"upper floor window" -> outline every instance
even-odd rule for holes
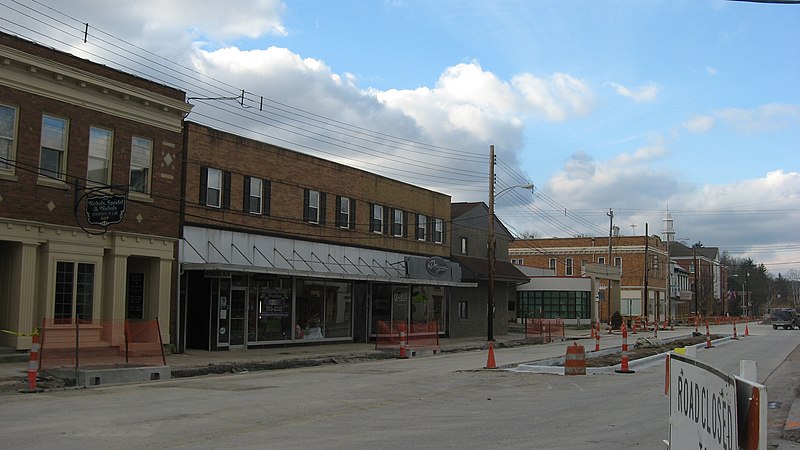
[[[110,169],[113,141],[113,131],[96,127],[90,127],[89,138],[87,181],[105,185],[110,184],[110,177],[111,173]]]
[[[392,216],[392,235],[398,237],[404,237],[404,218],[405,212],[399,209],[393,209]]]
[[[231,173],[219,169],[207,167],[201,167],[200,203],[207,206],[226,209],[230,209]]]
[[[256,177],[244,176],[243,211],[253,214],[260,214],[269,215],[269,210],[270,182]]]
[[[65,172],[68,132],[68,121],[65,119],[47,115],[43,115],[42,123],[41,144],[39,170],[40,175],[51,178],[61,180],[65,180]]]
[[[325,214],[326,194],[316,190],[306,189],[304,192],[304,219],[306,222],[318,224],[325,224]]]
[[[131,143],[131,153],[130,176],[129,186],[131,191],[147,194],[151,192],[151,170],[152,160],[153,140],[133,135]]]
[[[556,270],[556,258],[550,258],[549,261],[549,269],[554,270]]]
[[[444,220],[437,218],[434,219],[433,233],[434,243],[444,243]]]
[[[415,239],[423,241],[427,239],[427,216],[420,214],[416,214],[415,235]]]
[[[336,198],[337,211],[336,218],[336,225],[338,228],[355,229],[355,200],[348,197],[338,196]]]
[[[14,170],[16,130],[16,124],[17,110],[13,107],[0,104],[0,171],[7,171],[11,172]]]
[[[605,257],[598,257],[598,264],[605,264]]]
[[[565,275],[568,276],[572,276],[573,274],[573,258],[566,258],[565,263]]]
[[[522,258],[512,258],[511,263],[517,265],[524,265],[524,259]]]
[[[377,233],[384,233],[384,206],[377,204],[371,204],[371,210],[370,231]]]
[[[467,237],[461,237],[460,240],[460,253],[466,255],[468,252],[468,241]]]
[[[620,268],[621,268],[622,264],[622,258],[620,257],[614,257],[614,266]]]

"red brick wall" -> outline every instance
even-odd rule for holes
[[[443,219],[445,223],[445,231],[449,234],[450,210],[450,197],[445,195],[322,159],[189,122],[186,126],[186,223],[221,228],[231,228],[252,233],[291,236],[301,239],[428,255],[449,256],[449,235],[441,245],[414,240],[412,224],[406,223],[406,238],[401,238],[369,232],[369,202]],[[232,173],[230,211],[199,205],[200,176],[202,166],[211,167]],[[244,175],[271,180],[270,213],[268,217],[249,214],[242,211]],[[303,198],[304,188],[327,193],[325,225],[303,223]],[[336,194],[356,199],[356,230],[342,230],[335,226]]]
[[[72,184],[77,177],[84,186],[87,173],[88,143],[90,125],[114,130],[114,144],[111,164],[112,172],[112,183],[127,187],[129,180],[131,135],[153,139],[152,172],[152,201],[128,201],[123,222],[109,227],[109,231],[122,231],[172,237],[179,236],[179,219],[182,141],[180,133],[170,132],[140,123],[0,86],[0,102],[17,107],[18,117],[16,156],[17,160],[16,181],[0,178],[0,216],[14,219],[29,220],[68,226],[76,226],[73,210],[75,195]],[[69,189],[37,185],[42,119],[43,113],[69,119],[69,131],[67,149],[67,178]],[[165,163],[164,156],[168,153],[173,160],[169,166]],[[85,201],[78,212],[85,219]],[[56,207],[51,211],[46,207],[51,201]],[[137,215],[143,216],[141,223],[136,220]]]

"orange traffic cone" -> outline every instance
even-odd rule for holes
[[[486,366],[483,368],[488,369],[496,369],[497,367],[495,360],[494,354],[493,343],[491,342],[490,341],[489,346],[487,362]]]
[[[400,335],[399,358],[406,358],[407,356],[406,351],[406,347],[405,332],[401,331]]]
[[[748,326],[746,323],[744,336],[749,336],[749,331]]]

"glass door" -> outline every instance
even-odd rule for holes
[[[229,343],[231,347],[243,347],[245,342],[246,306],[247,288],[232,288],[230,302],[230,339]]]

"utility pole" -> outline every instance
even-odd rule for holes
[[[649,320],[648,312],[649,296],[648,282],[649,264],[649,259],[648,255],[649,249],[649,225],[647,222],[645,225],[645,242],[644,265],[644,285],[643,308],[645,320]]]
[[[614,215],[612,209],[609,209],[608,215],[610,219],[609,234],[609,244],[607,265],[612,266],[613,268],[612,257],[612,248],[613,226],[613,219]],[[611,315],[612,301],[611,302],[612,292],[612,281],[611,279],[608,280],[607,299],[608,309],[607,313],[607,317],[610,322]]]
[[[695,315],[699,315],[698,302],[698,274],[699,268],[697,264],[696,247],[697,246],[693,246],[693,253],[694,275],[694,283],[695,311]]]
[[[494,341],[493,333],[494,309],[494,283],[495,261],[495,231],[494,227],[495,185],[495,150],[494,145],[490,145],[489,189],[488,245],[488,273],[487,300],[487,341]]]

